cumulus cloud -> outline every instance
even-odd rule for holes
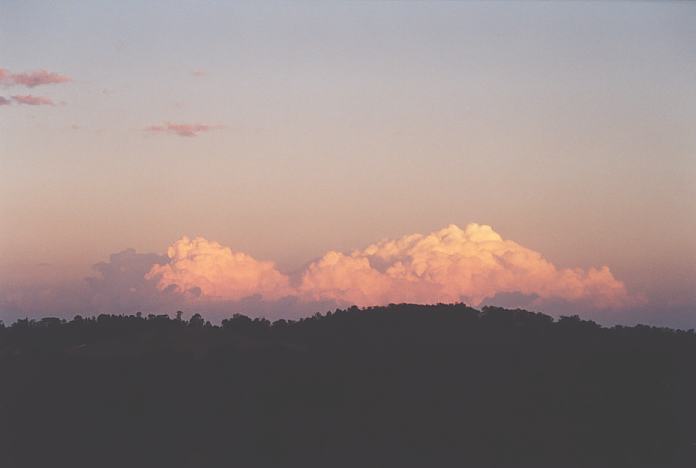
[[[454,225],[428,234],[412,234],[397,239],[381,241],[350,253],[330,251],[292,277],[279,271],[273,262],[260,260],[204,238],[181,238],[172,244],[165,255],[138,253],[130,249],[111,255],[109,259],[94,266],[94,274],[80,284],[47,285],[36,282],[26,287],[11,287],[7,281],[0,289],[0,319],[34,316],[112,313],[172,313],[177,310],[201,312],[213,321],[236,313],[273,318],[294,318],[353,304],[365,306],[405,302],[419,303],[462,302],[476,306],[487,304],[529,308],[553,314],[578,313],[612,323],[612,317],[621,317],[625,321],[630,310],[646,306],[639,297],[629,295],[623,283],[615,278],[607,266],[586,269],[557,267],[535,251],[503,238],[488,225],[471,224],[462,229]]]
[[[169,260],[165,265],[154,265],[145,277],[149,279],[157,278],[160,290],[173,289],[194,297],[216,298],[228,300],[236,300],[258,295],[264,299],[274,300],[291,294],[288,277],[277,270],[273,262],[257,260],[247,254],[234,251],[215,242],[199,237],[192,239],[184,237],[170,246],[167,253]]]
[[[205,124],[178,123],[167,122],[161,125],[152,125],[145,128],[145,131],[153,133],[167,133],[185,137],[195,137],[200,133],[222,128],[222,126]]]
[[[71,78],[67,76],[45,70],[38,70],[29,72],[13,73],[6,69],[0,69],[0,82],[8,86],[15,85],[20,85],[32,88],[40,85],[57,84],[63,83],[71,81]]]
[[[349,254],[330,252],[308,266],[299,288],[300,295],[309,300],[335,299],[340,302],[361,305],[385,304],[391,302],[415,302],[422,303],[463,301],[476,306],[500,293],[517,293],[536,296],[537,302],[548,300],[582,301],[599,308],[621,307],[630,303],[631,299],[623,283],[617,280],[606,266],[585,270],[577,268],[557,268],[539,253],[503,238],[488,225],[469,224],[465,229],[452,225],[427,235],[413,234],[394,240],[385,240]]]
[[[426,235],[413,234],[394,240],[385,240],[349,254],[331,251],[306,267],[297,286],[291,286],[288,277],[278,271],[273,263],[259,261],[246,254],[237,252],[202,238],[190,239],[184,237],[169,248],[167,264],[154,266],[146,277],[159,277],[158,287],[162,290],[173,287],[192,296],[233,300],[255,295],[270,299],[292,296],[306,302],[327,301],[339,304],[376,305],[401,302],[427,303],[463,301],[476,306],[488,299],[504,295],[534,298],[535,305],[547,301],[581,302],[597,308],[617,308],[633,303],[624,284],[615,278],[607,266],[585,270],[578,268],[557,268],[539,253],[509,240],[505,240],[488,225],[470,224],[464,230],[454,225]]]
[[[35,106],[42,105],[54,106],[55,104],[52,100],[46,97],[37,96],[29,95],[16,95],[11,98],[18,104]]]

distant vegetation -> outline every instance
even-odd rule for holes
[[[399,305],[366,309],[352,308],[296,321],[270,321],[236,315],[215,327],[196,314],[189,320],[159,316],[100,316],[92,318],[20,320],[0,330],[0,467],[356,467],[513,467],[517,468],[630,467],[696,467],[696,335],[692,332],[642,326],[605,328],[574,316],[555,320],[543,314],[487,307],[480,311],[461,305]]]

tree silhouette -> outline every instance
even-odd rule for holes
[[[695,332],[643,326],[606,328],[576,316],[554,318],[534,312],[487,307],[479,311],[463,304],[412,305],[392,304],[386,307],[351,308],[291,321],[256,319],[237,314],[215,327],[197,313],[187,321],[162,315],[76,317],[69,321],[54,318],[22,319],[0,329],[0,467],[244,466],[421,467],[696,467],[696,373],[693,369],[696,346]]]

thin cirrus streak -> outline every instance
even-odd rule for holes
[[[151,133],[167,133],[184,137],[195,137],[200,133],[222,128],[223,127],[219,125],[199,124],[166,122],[161,125],[152,125],[145,128],[144,130]]]
[[[488,225],[470,224],[464,229],[452,225],[426,235],[413,234],[394,240],[385,240],[348,254],[330,251],[306,268],[295,285],[270,262],[259,261],[246,254],[237,252],[200,237],[192,240],[185,237],[174,243],[168,250],[168,263],[153,266],[145,278],[155,279],[160,290],[177,290],[198,298],[236,300],[254,295],[269,299],[291,296],[303,301],[334,301],[341,304],[378,305],[400,302],[430,303],[463,301],[476,306],[500,293],[517,293],[536,296],[538,301],[561,300],[586,303],[598,309],[617,308],[633,304],[638,300],[629,295],[623,283],[615,278],[606,266],[584,270],[579,268],[559,269],[537,252],[503,238]]]
[[[17,104],[36,106],[40,105],[55,106],[54,101],[49,98],[40,96],[26,95],[16,95],[11,97]]]
[[[66,83],[73,80],[70,77],[60,74],[54,72],[50,72],[46,70],[39,70],[28,72],[12,73],[5,69],[0,69],[0,83],[8,86],[17,85],[25,86],[31,88],[42,85]]]

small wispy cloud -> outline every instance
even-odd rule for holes
[[[199,69],[194,69],[191,74],[196,77],[202,77],[207,75],[207,73],[205,70]]]
[[[22,105],[41,106],[39,105],[55,106],[55,103],[49,98],[40,96],[26,95],[15,95],[11,98],[17,103]]]
[[[220,125],[214,125],[195,123],[181,123],[165,122],[164,124],[158,125],[152,125],[145,128],[144,130],[151,133],[163,133],[176,135],[184,137],[194,137],[201,133],[217,129],[224,128]]]
[[[0,106],[9,105],[11,104],[11,100],[4,97],[0,96]]]
[[[31,88],[38,86],[52,84],[58,84],[72,81],[71,77],[57,73],[44,70],[39,70],[27,72],[11,73],[9,70],[0,68],[0,82],[6,86],[19,85]]]

